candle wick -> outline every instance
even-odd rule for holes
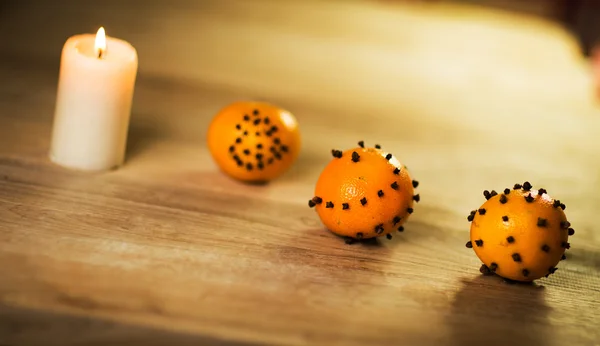
[[[98,49],[98,57],[100,60],[103,56],[103,52],[104,53],[103,49]]]

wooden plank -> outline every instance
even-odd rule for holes
[[[594,230],[600,201],[589,188],[598,182],[598,108],[591,96],[585,63],[576,57],[574,41],[555,25],[534,19],[444,3],[390,5],[378,2],[279,1],[201,1],[149,2],[142,7],[110,0],[97,5],[69,0],[52,6],[37,1],[14,2],[2,9],[0,59],[0,231],[0,344],[131,344],[446,345],[505,344],[516,341],[536,345],[593,345],[600,335],[596,327],[600,318],[600,240]],[[89,175],[64,170],[47,162],[60,46],[66,37],[101,22],[116,35],[133,41],[140,55],[140,74],[136,90],[126,165],[111,173]],[[540,184],[568,205],[567,214],[577,231],[568,255],[556,274],[534,286],[508,285],[496,278],[479,277],[477,257],[463,245],[468,238],[467,213],[482,204],[482,189],[500,189],[525,180]],[[421,201],[404,232],[390,240],[350,246],[324,229],[315,213],[306,206],[322,167],[330,160],[330,149],[351,147],[359,140],[381,144],[398,155],[420,182]],[[303,152],[290,173],[267,185],[251,186],[235,182],[219,172],[205,146],[205,132],[212,115],[231,101],[250,98],[268,100],[291,110],[299,118],[303,136]],[[74,20],[56,22],[65,15]]]

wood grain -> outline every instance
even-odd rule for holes
[[[168,345],[177,344],[230,345],[504,345],[511,343],[535,345],[597,345],[600,335],[600,241],[596,218],[600,200],[595,194],[600,175],[599,148],[600,113],[592,92],[588,64],[577,55],[577,43],[559,26],[536,18],[441,2],[398,3],[357,1],[147,1],[141,6],[109,0],[96,4],[68,0],[61,3],[36,1],[3,2],[0,14],[0,77],[0,338],[0,345]],[[129,40],[138,50],[140,65],[126,163],[121,169],[103,174],[82,174],[51,165],[47,158],[60,50],[65,39],[72,34],[95,31],[102,24],[109,34]],[[468,238],[467,213],[483,203],[482,189],[500,189],[525,180],[544,187],[567,204],[567,215],[577,231],[566,261],[560,263],[558,273],[531,286],[509,285],[496,278],[479,276],[477,256],[463,246]],[[306,206],[321,168],[328,162],[331,148],[353,147],[358,140],[380,144],[397,154],[419,181],[422,199],[404,233],[391,240],[348,246],[324,229],[315,213]],[[205,131],[212,116],[223,106],[237,99],[265,99],[291,110],[301,122],[303,151],[293,170],[266,186],[243,185],[220,174],[205,147]]]

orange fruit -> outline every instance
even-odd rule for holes
[[[315,195],[308,203],[310,207],[314,207],[324,225],[332,232],[338,235],[346,237],[349,241],[353,239],[365,239],[383,236],[391,237],[391,232],[404,230],[403,225],[408,219],[413,210],[413,202],[419,202],[420,196],[414,194],[414,189],[419,183],[412,180],[407,170],[394,155],[380,149],[378,145],[373,148],[366,148],[361,140],[359,147],[344,151],[332,150],[333,159],[324,169],[320,175],[315,188]]]
[[[556,272],[556,266],[563,257],[565,250],[569,248],[568,237],[574,233],[564,213],[565,205],[549,196],[545,189],[534,190],[529,182],[522,184],[515,184],[513,189],[505,189],[501,195],[494,192],[484,191],[484,195],[488,200],[477,210],[473,210],[467,219],[472,222],[470,230],[470,241],[465,245],[473,249],[478,257],[483,262],[482,273],[494,273],[507,279],[518,281],[532,281]]]
[[[262,102],[241,101],[230,104],[219,112],[213,119],[208,128],[207,140],[210,153],[222,171],[234,178],[247,182],[266,182],[278,177],[288,170],[295,161],[299,154],[301,141],[298,123],[295,117],[288,111],[268,103]]]

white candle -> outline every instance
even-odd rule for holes
[[[96,35],[90,34],[76,35],[67,40],[62,51],[57,97],[50,153],[50,158],[54,163],[73,169],[88,171],[99,171],[111,169],[119,166],[124,162],[127,136],[138,61],[136,50],[127,41],[105,36],[104,29],[100,28]]]

